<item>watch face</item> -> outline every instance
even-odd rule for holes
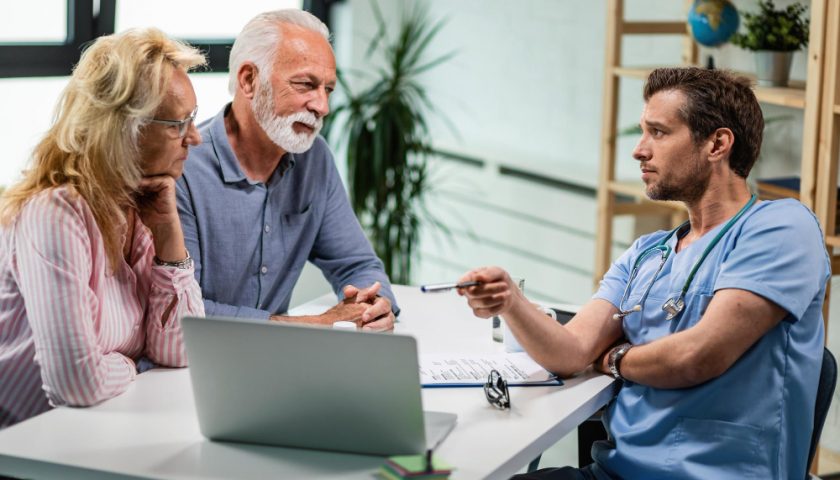
[[[557,309],[552,309],[555,314],[555,319],[560,323],[564,325],[570,321],[574,317],[575,313]]]

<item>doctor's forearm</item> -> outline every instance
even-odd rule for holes
[[[515,308],[504,316],[510,329],[522,346],[535,361],[549,371],[563,377],[569,377],[585,369],[593,361],[583,349],[581,344],[571,331],[549,317],[529,303],[525,302]]]
[[[686,341],[684,331],[647,344],[634,347],[624,356],[620,363],[620,374],[626,379],[633,382],[657,388],[689,388],[706,382],[722,374],[716,362],[710,360],[690,341]]]

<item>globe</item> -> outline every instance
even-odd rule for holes
[[[695,0],[690,9],[687,20],[693,37],[699,44],[709,47],[714,47],[724,43],[737,31],[739,24],[739,17],[737,9],[727,0]]]

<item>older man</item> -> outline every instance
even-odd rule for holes
[[[396,305],[380,260],[376,257],[352,211],[326,142],[317,135],[329,110],[328,99],[336,84],[336,65],[326,25],[307,12],[291,9],[262,13],[247,23],[231,50],[229,89],[234,101],[200,127],[204,143],[190,152],[190,160],[178,185],[178,203],[186,241],[205,300],[206,314],[326,324],[341,320],[352,320],[368,329],[385,330],[393,327]],[[342,287],[345,300],[323,315],[291,318],[284,315],[294,286],[307,259],[320,268],[337,293]]]
[[[483,282],[462,292],[478,316],[502,315],[527,352],[546,369],[568,376],[594,363],[596,368],[623,381],[623,386],[604,416],[610,440],[593,446],[594,464],[581,470],[569,467],[539,471],[535,477],[560,479],[661,478],[699,479],[802,478],[805,473],[824,338],[822,306],[830,265],[815,216],[796,200],[757,201],[745,181],[760,151],[763,125],[761,110],[747,80],[716,70],[690,68],[654,70],[645,84],[645,106],[641,118],[642,136],[634,152],[650,199],[684,201],[690,220],[672,231],[660,231],[641,237],[611,266],[595,295],[566,326],[552,321],[526,301],[505,272],[497,268],[475,269],[461,279]]]

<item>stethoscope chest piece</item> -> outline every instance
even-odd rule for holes
[[[666,312],[666,319],[671,320],[678,316],[684,309],[685,303],[683,298],[681,294],[680,296],[675,298],[673,297],[667,300],[662,306],[662,310]]]

